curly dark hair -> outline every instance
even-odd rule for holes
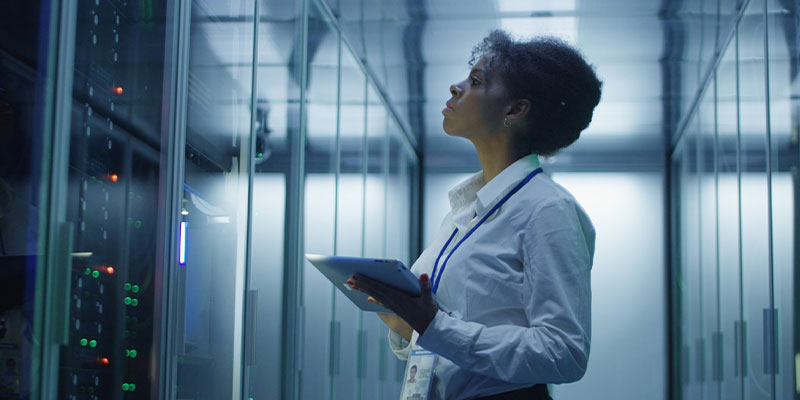
[[[514,144],[539,155],[551,155],[575,142],[591,121],[594,108],[600,101],[602,84],[596,75],[593,67],[587,63],[579,51],[560,39],[553,37],[536,37],[527,41],[515,41],[503,30],[493,30],[473,49],[469,65],[473,66],[483,56],[486,60],[486,73],[490,79],[497,77],[506,88],[511,99],[526,99],[531,102],[531,108],[527,116],[524,131],[515,132]]]

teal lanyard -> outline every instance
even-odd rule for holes
[[[445,259],[437,276],[439,262],[445,251],[458,232],[458,228],[455,229],[441,250],[436,260],[431,277],[432,285],[432,292],[436,293],[447,263],[450,258],[458,247],[469,237],[474,233],[477,228],[481,225],[492,215],[513,195],[518,191],[534,177],[542,171],[540,167],[530,173],[495,205],[475,226],[470,229],[467,233],[453,248]]]

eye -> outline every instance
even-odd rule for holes
[[[476,85],[480,84],[480,79],[479,81],[476,77],[472,76],[471,78],[470,76],[470,81],[472,86],[476,86]]]

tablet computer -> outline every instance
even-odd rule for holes
[[[357,306],[365,311],[392,313],[392,311],[378,304],[369,302],[367,294],[361,291],[353,290],[347,282],[350,277],[358,273],[382,282],[387,285],[415,296],[421,295],[418,279],[403,263],[397,260],[387,259],[363,258],[336,256],[327,256],[315,254],[306,254],[306,258],[347,297]]]

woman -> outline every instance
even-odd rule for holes
[[[492,31],[473,51],[468,78],[450,86],[451,98],[442,112],[444,132],[473,142],[483,170],[450,190],[451,212],[445,217],[439,234],[411,268],[418,276],[423,296],[412,297],[358,274],[350,283],[397,313],[379,315],[390,328],[391,347],[400,358],[407,357],[414,344],[438,356],[430,399],[549,399],[546,385],[580,380],[586,370],[590,344],[590,275],[596,234],[589,218],[570,193],[539,172],[538,155],[551,155],[574,142],[588,125],[600,98],[601,84],[593,70],[576,50],[556,38],[538,38],[523,42],[514,41],[503,31]]]

